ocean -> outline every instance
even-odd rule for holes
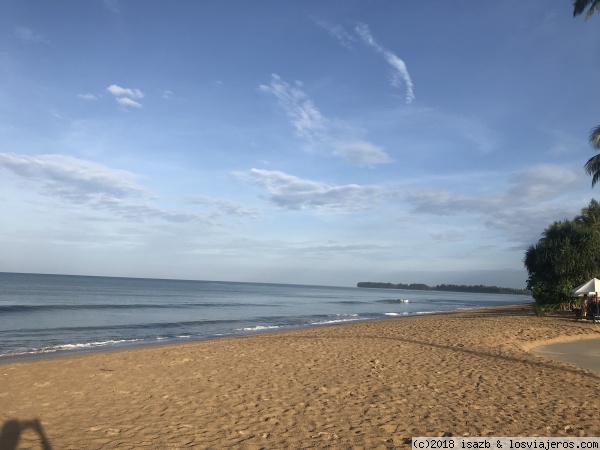
[[[481,307],[532,302],[531,297],[520,295],[483,294],[275,284],[235,282],[197,281],[31,274],[0,273],[0,362],[8,357],[32,355],[40,356],[94,351],[163,343],[182,342],[307,327],[323,326],[347,322],[453,311]]]

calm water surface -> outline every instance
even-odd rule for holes
[[[236,335],[388,317],[435,313],[480,307],[532,302],[529,296],[460,293],[294,285],[97,277],[0,273],[0,356],[51,354],[213,338],[219,336]]]

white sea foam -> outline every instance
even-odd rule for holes
[[[85,343],[65,344],[52,347],[47,347],[42,349],[38,351],[24,352],[27,353],[33,354],[38,353],[49,353],[64,350],[73,350],[91,348],[99,347],[118,344],[126,343],[130,343],[139,341],[142,339],[125,339],[121,340],[110,340]]]
[[[395,312],[392,312],[388,313],[384,313],[384,315],[389,316],[402,316],[407,315],[410,313],[406,312],[399,313]]]
[[[363,320],[365,319],[357,318],[350,318],[348,319],[340,319],[328,320],[316,322],[311,322],[311,325],[323,325],[348,322],[352,321]]]
[[[253,327],[248,327],[244,328],[236,329],[236,331],[258,331],[265,330],[282,328],[279,326],[257,326]]]

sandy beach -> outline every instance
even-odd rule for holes
[[[427,316],[365,322],[201,342],[0,364],[0,449],[29,448],[78,449],[164,449],[191,448],[296,449],[311,448],[370,449],[409,448],[411,436],[487,436],[600,436],[600,373],[563,362],[545,358],[530,350],[551,343],[600,338],[600,325],[578,322],[569,317],[535,317],[528,306],[511,306]]]

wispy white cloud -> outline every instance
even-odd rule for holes
[[[334,153],[340,155],[348,161],[358,166],[372,166],[378,164],[387,164],[392,162],[392,160],[383,149],[371,143],[360,140],[339,143],[336,147]]]
[[[123,170],[113,169],[100,164],[63,155],[28,155],[9,153],[0,153],[0,166],[22,177],[43,182],[44,190],[62,197],[81,200],[91,195],[106,194],[117,198],[146,195],[147,191],[138,184],[133,173]]]
[[[405,99],[408,104],[412,103],[415,99],[413,83],[405,63],[402,59],[395,54],[378,43],[372,35],[368,25],[360,23],[355,26],[354,31],[361,41],[374,51],[383,56],[385,60],[394,70],[391,83],[393,87],[400,88],[403,83],[406,87]],[[323,29],[343,46],[350,49],[357,40],[354,36],[346,31],[341,25],[328,22],[324,20],[315,20],[315,23]]]
[[[550,202],[559,198],[564,194],[573,191],[581,185],[581,178],[575,170],[557,166],[541,165],[509,177],[509,186],[503,191],[495,194],[475,195],[457,194],[440,189],[405,189],[397,192],[398,199],[405,201],[411,205],[413,212],[433,215],[448,216],[467,213],[482,214],[488,216],[493,216],[500,212],[512,211],[516,215],[520,215],[516,211],[526,208],[546,208],[545,202]]]
[[[352,48],[352,44],[357,40],[340,25],[338,24],[333,24],[324,20],[315,20],[315,23],[324,29],[328,34],[339,42],[343,46],[347,48]]]
[[[127,97],[118,97],[117,99],[116,97],[116,102],[120,105],[125,107],[129,107],[142,108],[142,105],[138,102]]]
[[[517,241],[525,243],[556,218],[571,217],[577,212],[577,206],[570,211],[566,207],[554,205],[564,203],[559,200],[581,186],[580,176],[573,170],[562,167],[542,165],[516,174],[509,179],[509,184],[504,190],[487,194],[460,194],[440,189],[418,188],[388,185],[365,185],[351,184],[338,186],[301,178],[279,171],[252,169],[243,178],[262,187],[269,193],[268,200],[283,210],[312,210],[320,212],[348,212],[383,207],[387,210],[401,210],[408,207],[411,215],[449,216],[472,215],[474,220],[488,228],[503,231]],[[458,239],[460,234],[447,232],[433,232],[432,239]]]
[[[170,90],[164,90],[162,94],[162,98],[165,99],[171,99],[173,96],[173,92]]]
[[[251,169],[247,176],[249,180],[265,188],[270,194],[269,200],[280,208],[288,210],[304,210],[313,209],[319,211],[347,211],[369,209],[376,203],[380,201],[385,192],[384,188],[377,186],[361,186],[353,184],[341,186],[334,186],[319,182],[304,179],[278,171],[272,171],[260,169]]]
[[[142,108],[142,104],[137,101],[145,97],[144,93],[139,89],[126,88],[113,84],[106,88],[107,91],[115,97],[115,101],[120,105],[124,107]]]
[[[110,93],[116,97],[127,97],[133,99],[141,99],[145,97],[142,91],[138,89],[123,88],[123,87],[114,84],[109,86],[106,90]]]
[[[409,203],[415,212],[439,215],[455,215],[463,213],[495,214],[500,211],[514,211],[520,208],[527,208],[557,199],[562,195],[575,189],[581,185],[581,176],[572,169],[558,166],[540,165],[513,175],[509,178],[509,185],[505,191],[496,194],[476,195],[457,194],[439,189],[408,189],[397,192],[398,198]]]
[[[49,41],[44,38],[41,34],[37,33],[30,28],[22,27],[15,27],[14,33],[16,37],[24,41],[34,43],[48,43]]]
[[[87,93],[83,94],[77,94],[77,97],[83,100],[93,101],[94,100],[98,100],[98,97],[95,95],[91,93]]]
[[[310,98],[300,89],[301,84],[297,83],[295,87],[282,80],[277,74],[272,74],[271,83],[268,85],[260,85],[259,88],[262,92],[270,93],[276,97],[292,122],[297,135],[303,138],[310,139],[316,138],[318,134],[324,132],[327,125],[327,121],[320,112]]]
[[[175,223],[194,222],[212,224],[210,218],[205,215],[192,212],[166,209],[151,203],[154,197],[147,189],[137,183],[135,175],[128,171],[115,169],[93,162],[62,155],[28,155],[9,153],[0,153],[0,169],[3,168],[29,181],[43,195],[59,199],[68,204],[86,207],[97,212],[107,212],[112,216],[135,221],[157,219]]]
[[[294,87],[283,80],[277,75],[273,73],[270,85],[259,85],[260,91],[273,95],[287,114],[294,128],[296,136],[307,141],[313,148],[324,148],[330,153],[343,158],[350,163],[359,166],[370,166],[378,164],[386,164],[393,161],[383,149],[361,138],[355,127],[350,126],[341,120],[330,120],[322,114],[315,104],[302,89],[302,85],[298,81]]]
[[[516,174],[510,177],[511,186],[507,191],[507,198],[511,199],[511,202],[516,201],[522,205],[529,205],[551,200],[577,186],[583,181],[580,173],[566,167],[543,164],[531,168],[525,171]]]
[[[403,60],[396,55],[379,44],[373,37],[368,26],[366,24],[360,23],[355,28],[356,32],[364,42],[376,52],[382,55],[388,64],[396,71],[392,79],[392,85],[395,87],[400,87],[403,82],[406,86],[406,102],[410,104],[415,98],[412,81],[406,65]]]
[[[579,209],[578,205],[568,206],[564,199],[581,187],[581,176],[575,170],[559,166],[541,165],[513,175],[508,179],[509,183],[505,190],[490,194],[472,195],[458,194],[441,190],[421,190],[411,189],[399,190],[395,194],[400,201],[405,202],[410,206],[413,213],[443,216],[472,215],[488,228],[501,231],[510,236],[516,241],[522,243],[530,243],[549,224],[556,220],[573,217]]]

